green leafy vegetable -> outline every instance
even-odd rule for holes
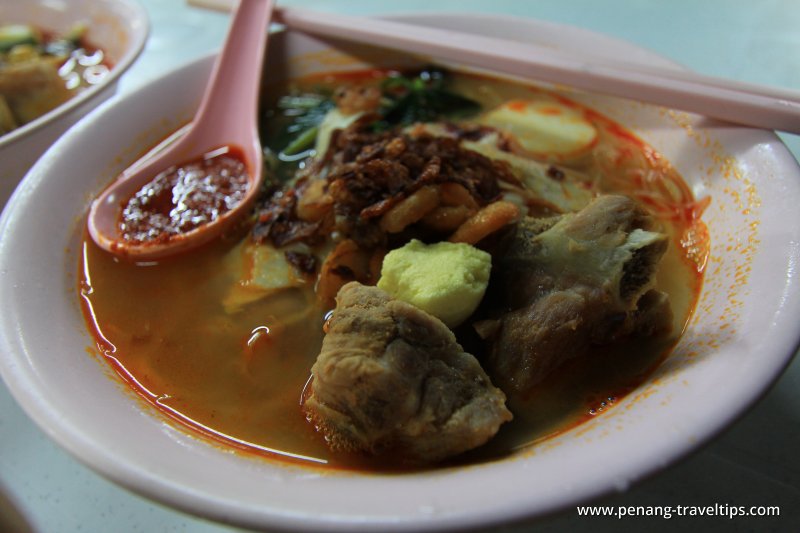
[[[319,126],[327,113],[335,107],[334,103],[328,96],[311,94],[285,96],[279,100],[278,105],[284,116],[291,119],[280,136],[284,144],[280,152],[287,156],[294,156],[302,153],[313,146]]]
[[[448,90],[446,86],[447,74],[443,69],[429,68],[422,70],[413,77],[398,75],[388,77],[381,86],[387,103],[382,110],[382,120],[375,125],[378,129],[398,125],[407,125],[417,122],[430,122],[444,118],[462,118],[477,113],[481,108],[477,102]]]
[[[394,74],[383,80],[381,85],[382,101],[372,128],[378,130],[420,122],[429,122],[447,118],[453,119],[465,117],[480,111],[480,104],[447,89],[447,71],[437,68],[427,68],[410,74]],[[329,91],[317,93],[309,92],[291,94],[281,97],[265,120],[274,125],[273,133],[269,135],[270,147],[282,161],[292,162],[311,154],[323,120],[336,105]]]
[[[294,138],[289,145],[282,150],[283,155],[293,156],[301,153],[311,148],[315,141],[319,129],[318,126],[312,126],[304,131]]]
[[[32,26],[17,24],[0,26],[0,53],[4,53],[10,51],[13,47],[24,44],[35,45],[39,43],[40,39],[37,31]]]

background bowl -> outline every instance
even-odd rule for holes
[[[675,461],[723,429],[766,390],[792,357],[798,341],[796,322],[800,309],[796,264],[799,258],[800,226],[795,206],[800,199],[800,168],[773,133],[732,126],[637,103],[591,95],[571,94],[629,127],[666,156],[684,176],[696,195],[713,199],[704,217],[711,234],[711,258],[697,311],[676,350],[646,383],[600,417],[502,461],[477,466],[400,475],[325,472],[234,454],[177,428],[133,395],[94,352],[78,303],[76,280],[83,216],[93,195],[141,153],[191,117],[213,60],[205,57],[100,108],[56,143],[29,173],[0,220],[0,301],[16,303],[0,317],[0,370],[12,394],[44,431],[85,463],[111,479],[143,495],[193,513],[242,526],[304,530],[408,530],[473,527],[548,513],[606,492],[620,490]],[[342,47],[300,36],[283,34],[270,42],[270,74],[276,77],[300,75],[315,71],[353,68],[361,61],[395,63],[401,59],[381,51]],[[595,52],[626,53],[657,63],[664,60],[615,41],[577,30],[529,21],[516,27],[504,27],[506,37],[543,39],[564,47],[589,45]],[[430,15],[415,22],[437,23]]]
[[[113,66],[109,75],[100,83],[91,87],[40,117],[0,137],[0,210],[4,205],[19,181],[46,149],[73,124],[116,92],[119,77],[128,69],[143,49],[149,30],[149,23],[144,9],[133,0],[61,0],[57,2],[45,0],[0,0],[0,24],[23,23],[61,33],[66,32],[77,23],[87,23],[88,29],[86,36],[89,42],[103,50]]]

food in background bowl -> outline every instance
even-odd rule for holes
[[[268,88],[262,131],[268,171],[259,204],[242,226],[209,247],[171,259],[139,264],[100,250],[87,237],[80,272],[85,311],[102,352],[145,399],[191,426],[237,447],[332,465],[377,468],[498,457],[586,420],[633,389],[662,361],[688,322],[699,293],[708,244],[700,216],[706,203],[696,201],[685,182],[661,155],[621,125],[566,97],[489,77],[429,68],[411,71],[377,70],[319,75]],[[205,183],[203,171],[185,172],[166,194],[135,194],[136,202],[162,213],[191,220],[193,183]],[[142,221],[121,217],[120,230]],[[475,448],[474,457],[458,457]]]
[[[149,26],[145,10],[134,0],[66,0],[58,3],[41,0],[0,0],[0,135],[0,208],[4,205],[19,181],[42,153],[74,123],[115,92],[119,78],[132,64],[144,47]]]
[[[89,44],[85,39],[86,27],[82,25],[75,26],[67,34],[60,36],[29,25],[0,25],[0,135],[5,134],[37,118],[70,99],[81,91],[99,83],[108,75],[110,67],[102,50]]]

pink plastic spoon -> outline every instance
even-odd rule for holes
[[[118,255],[143,260],[158,259],[205,244],[231,225],[254,201],[261,181],[263,161],[257,125],[258,100],[260,79],[274,0],[241,0],[230,27],[225,44],[216,61],[197,114],[185,134],[173,143],[151,157],[146,156],[124,171],[92,204],[88,219],[88,229],[93,240],[101,247]],[[248,176],[247,189],[242,198],[228,210],[209,221],[185,232],[171,235],[165,239],[141,242],[124,238],[120,225],[123,208],[133,196],[164,170],[207,158],[209,154],[223,152],[227,148],[242,158]]]

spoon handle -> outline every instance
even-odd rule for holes
[[[800,91],[730,81],[689,72],[635,65],[623,62],[604,61],[552,51],[546,48],[508,40],[378,19],[367,19],[329,13],[321,13],[293,8],[275,11],[277,18],[291,29],[315,35],[371,44],[456,62],[503,73],[666,106],[750,126],[800,133]]]
[[[273,0],[241,0],[231,25],[237,31],[230,31],[220,54],[216,60],[210,77],[211,81],[205,91],[189,135],[201,136],[212,130],[214,138],[227,138],[245,148],[257,134],[257,123],[260,79],[265,53],[268,30],[272,14]],[[223,97],[225,93],[238,95],[233,99]]]

